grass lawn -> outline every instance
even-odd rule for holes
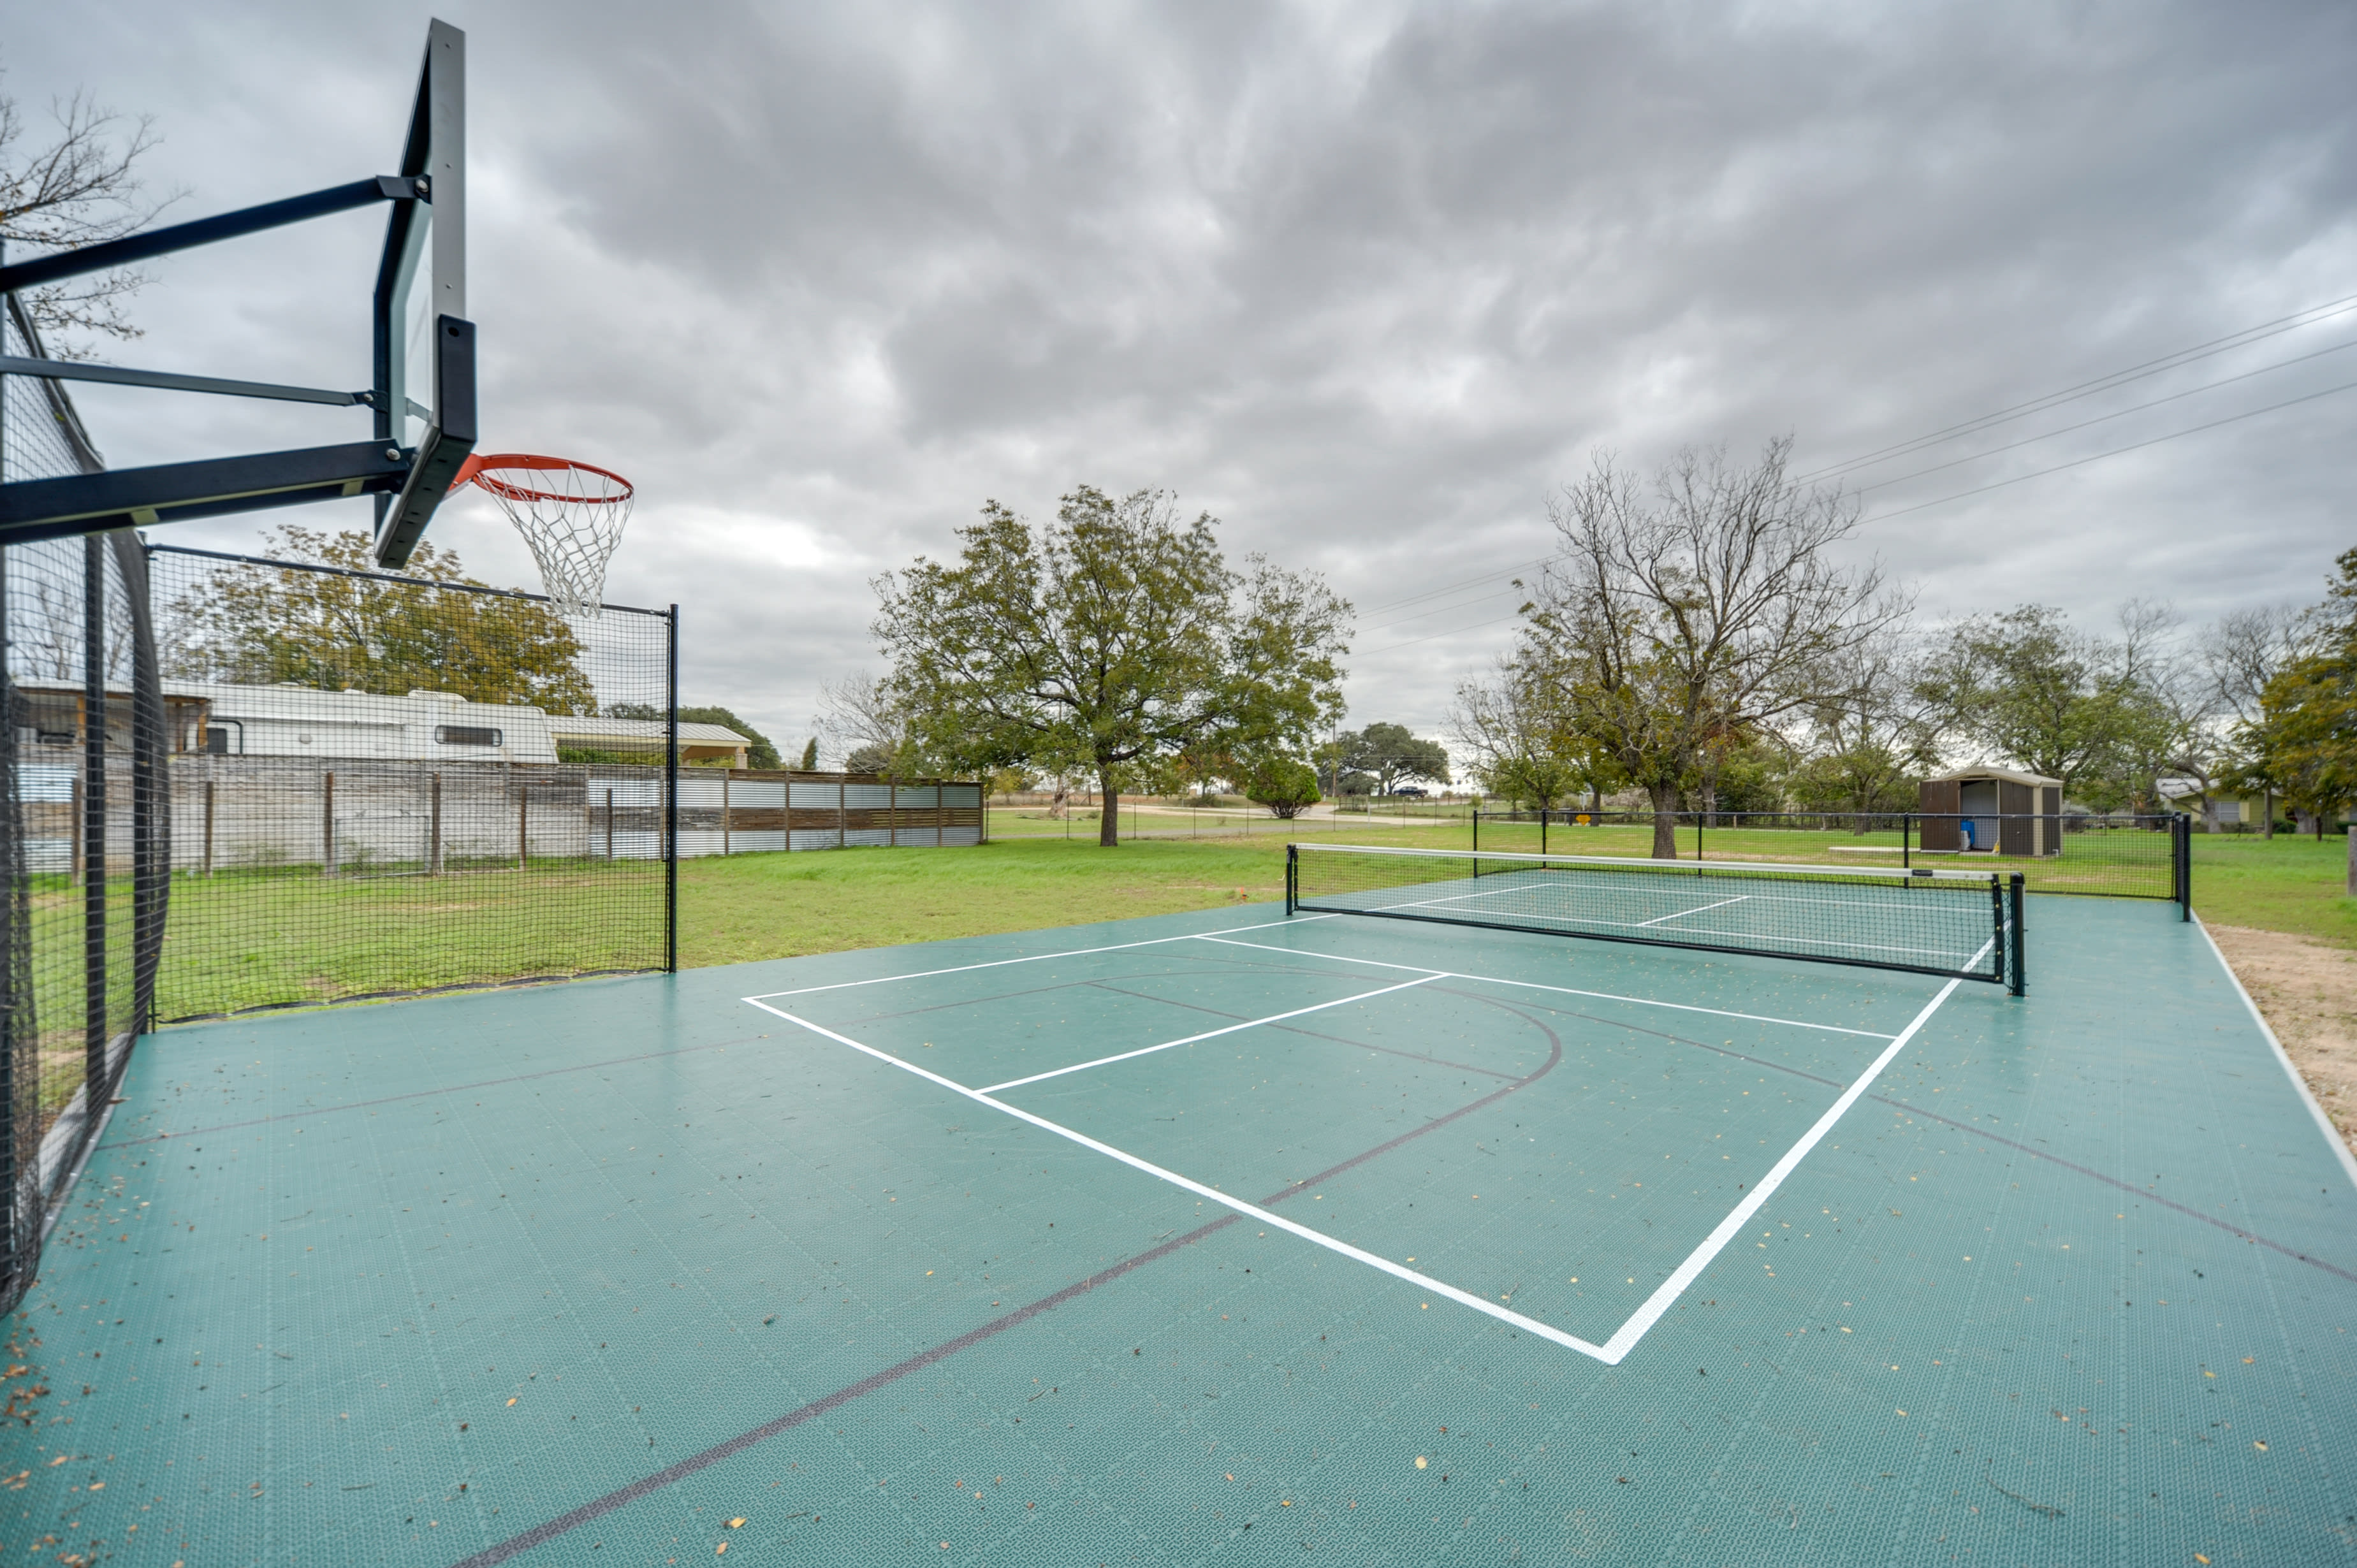
[[[2285,834],[2269,841],[2255,835],[2195,835],[2192,839],[2194,906],[2207,922],[2283,932],[2339,948],[2357,949],[2357,903],[2344,894],[2348,855],[2346,839],[2336,836],[2317,839]]]
[[[974,850],[874,849],[685,861],[681,867],[681,961],[695,966],[1059,926],[1235,904],[1281,901],[1286,839],[1465,848],[1469,829],[1384,827],[1361,820],[1331,835],[1324,828],[1200,840],[1146,838],[1102,851],[1090,837],[1002,836]],[[2289,932],[2338,946],[2357,948],[2357,903],[2341,896],[2344,841],[2197,835],[2193,838],[2195,907],[2210,921]],[[1710,856],[1823,864],[1897,865],[1897,854],[1852,856],[1857,846],[1880,847],[1880,838],[1762,830],[1706,833]],[[1551,830],[1551,852],[1641,854],[1648,842],[1643,828]],[[2069,886],[2073,866],[2068,855],[2061,863],[1973,861],[1974,868],[2025,869],[2032,887]],[[1484,849],[1537,851],[1535,825],[1485,823]]]

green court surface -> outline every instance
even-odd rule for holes
[[[1257,908],[176,1028],[144,1041],[14,1336],[53,1394],[10,1438],[0,1558],[145,1563],[2298,1563],[2357,1559],[2357,1240],[2351,1172],[2201,932],[2166,904],[2032,898],[2028,996],[1970,981]]]

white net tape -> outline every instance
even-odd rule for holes
[[[514,455],[494,455],[470,461],[470,480],[492,497],[532,549],[551,602],[567,617],[595,618],[599,612],[606,566],[621,538],[633,507],[634,489],[620,477],[586,464]]]

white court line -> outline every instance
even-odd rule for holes
[[[1641,929],[1660,924],[1663,921],[1684,918],[1738,902],[1747,901],[1751,895],[1739,895],[1690,909],[1677,911],[1638,923],[1635,929]]]
[[[995,1094],[1006,1090],[1194,1043],[1407,989],[1440,976],[1441,972],[1432,972],[1420,978],[1352,996],[1310,1005],[1263,1018],[1238,1023],[1214,1030],[1091,1060],[985,1087],[979,1093]]]
[[[743,1000],[822,1036],[854,1048],[952,1091],[1074,1143],[1266,1225],[1278,1228],[1321,1247],[1563,1346],[1612,1364],[1619,1359],[1605,1348],[1300,1224],[1249,1200],[1238,1198],[988,1095],[949,1079],[750,996]]]
[[[1286,920],[1265,922],[1209,933],[1194,933],[1076,950],[1071,950],[933,970],[819,985],[760,994],[767,997],[793,996],[839,989],[853,988],[1071,957],[1126,950],[1224,935],[1232,932],[1276,929],[1300,921],[1340,918],[1327,914],[1289,916]]]
[[[1952,978],[1770,1171],[1611,1337],[1598,1358],[1611,1366],[1626,1356],[1734,1236],[1744,1229],[1749,1219],[1929,1020],[1963,981]],[[1995,944],[1993,940],[1974,955],[1975,961]]]
[[[1656,1000],[1458,972],[1446,972],[1442,977],[1524,988],[1660,1008],[1885,1040],[1894,1037],[1887,1033]],[[1418,967],[1308,950],[1282,948],[1234,941],[1218,933],[1206,933],[1196,939],[1297,958],[1312,958],[1426,973]]]
[[[1962,983],[1952,978],[1758,1185],[1602,1347],[1286,1219],[1264,1206],[1227,1194],[856,1040],[752,996],[743,1000],[797,1026],[1111,1158],[1265,1224],[1275,1226],[1314,1244],[1609,1365],[1618,1365],[1851,1106]]]

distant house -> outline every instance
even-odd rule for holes
[[[545,719],[555,744],[565,748],[647,755],[658,760],[664,747],[667,725],[663,721],[558,714]],[[725,766],[739,768],[749,768],[750,739],[720,725],[682,722],[678,725],[682,764]]]
[[[2230,832],[2264,829],[2266,803],[2263,795],[2204,789],[2202,781],[2187,777],[2157,779],[2158,792],[2165,810],[2194,817],[2206,832]]]
[[[473,703],[456,693],[421,689],[398,696],[287,684],[266,685],[167,681],[163,682],[170,752],[217,756],[425,761],[483,761],[543,766],[560,762],[559,749],[597,751],[659,764],[666,743],[664,722],[547,714],[533,706]],[[83,693],[79,685],[20,682],[15,687],[18,736],[27,761],[44,761],[53,750],[66,759],[81,745]],[[748,768],[751,740],[720,725],[683,723],[679,725],[682,762]],[[109,750],[130,749],[130,695],[110,692],[107,718]]]
[[[424,689],[394,697],[354,691],[333,692],[291,684],[266,686],[166,681],[167,702],[198,704],[201,714],[196,750],[214,756],[323,757],[360,759],[505,761],[533,765],[554,764],[557,757],[545,714],[533,707],[472,703],[455,693]]]

